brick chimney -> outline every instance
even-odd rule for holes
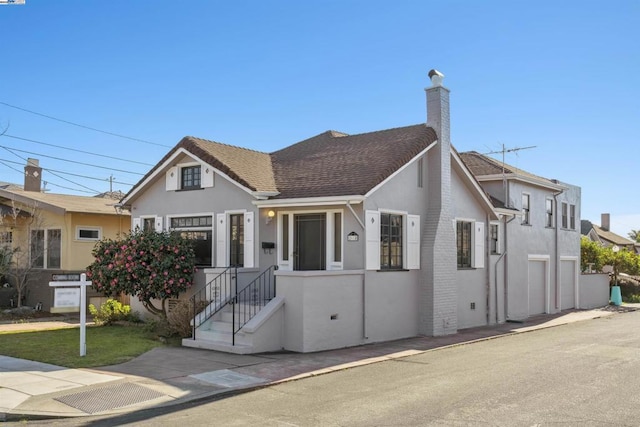
[[[422,275],[420,293],[420,317],[419,330],[421,334],[436,336],[457,333],[456,243],[454,227],[452,227],[453,215],[451,181],[451,156],[449,98],[449,90],[442,85],[444,75],[436,70],[430,70],[429,75],[432,85],[425,89],[427,101],[427,125],[434,129],[438,138],[437,143],[427,154],[428,185],[427,189],[429,201],[426,218],[424,223],[421,256]]]
[[[600,228],[605,231],[610,231],[610,214],[608,213],[602,213],[601,216],[601,224]]]
[[[24,190],[27,191],[37,192],[41,192],[41,185],[42,169],[39,165],[39,160],[37,159],[27,158],[27,164],[24,168],[25,173],[24,184]]]

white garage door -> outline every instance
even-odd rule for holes
[[[576,260],[561,260],[560,280],[561,288],[561,309],[563,310],[575,308],[576,270]]]
[[[529,260],[528,272],[529,302],[529,316],[545,313],[545,300],[546,262],[537,260]]]

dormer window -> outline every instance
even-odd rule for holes
[[[195,163],[177,164],[166,171],[166,191],[176,191],[202,189],[214,187],[214,171],[212,167],[208,165]]]
[[[196,189],[201,189],[201,166],[197,166],[190,166],[181,168],[181,189],[185,190]]]

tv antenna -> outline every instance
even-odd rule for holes
[[[113,192],[113,181],[117,180],[116,179],[113,175],[112,173],[109,178],[106,179],[109,181],[110,189],[110,193]]]
[[[482,154],[485,155],[498,154],[502,154],[502,174],[503,178],[504,198],[504,202],[506,206],[510,205],[508,198],[507,184],[506,180],[505,167],[505,154],[513,152],[517,155],[519,151],[536,148],[537,146],[518,147],[512,148],[507,148],[503,142],[501,150],[488,152]]]

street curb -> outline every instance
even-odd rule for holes
[[[636,307],[629,307],[628,311],[605,311],[594,317],[575,320],[570,322],[536,326],[526,330],[518,331],[511,331],[490,336],[473,339],[423,350],[406,350],[386,355],[367,358],[315,370],[274,381],[206,393],[192,399],[184,400],[178,399],[152,407],[140,409],[134,412],[141,412],[183,405],[194,404],[204,401],[213,401],[277,385],[346,370],[353,368],[376,364],[381,362],[398,360],[435,351],[443,350],[491,340],[533,332],[585,321],[611,317],[615,315],[638,311]],[[125,409],[120,411],[116,410],[99,414],[92,414],[64,415],[66,416],[32,413],[0,413],[0,422],[11,421],[59,419],[72,419],[83,418],[92,416],[99,417],[124,414],[130,412]],[[129,381],[134,383],[137,381]]]

